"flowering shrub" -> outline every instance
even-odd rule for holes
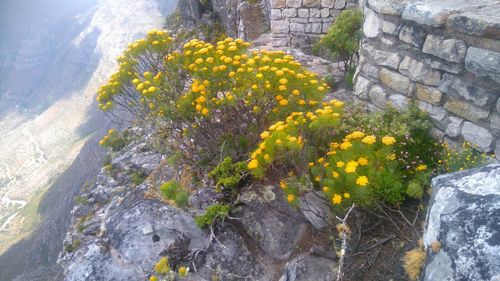
[[[122,133],[119,132],[115,129],[109,129],[107,133],[99,142],[100,145],[111,148],[112,151],[118,151],[124,147],[127,143],[127,133],[126,131]]]
[[[160,190],[161,194],[168,200],[169,200],[176,206],[181,207],[179,208],[184,208],[187,206],[188,202],[189,192],[178,183],[176,181],[170,180],[172,181],[168,181],[161,185]]]
[[[487,162],[487,157],[486,153],[482,153],[468,142],[464,142],[461,148],[457,147],[451,147],[445,142],[440,144],[442,151],[441,158],[439,162],[438,172],[445,173],[460,171],[467,169],[474,168],[482,165]]]
[[[170,265],[168,257],[162,257],[154,266],[154,271],[157,275],[153,275],[152,274],[148,281],[156,281],[160,280],[171,281],[178,280],[177,276],[182,278],[187,276],[189,272],[189,268],[185,266],[180,266],[177,268],[177,272],[173,270],[171,266]],[[158,278],[159,275],[161,279]]]

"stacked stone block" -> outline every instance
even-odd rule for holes
[[[352,8],[357,7],[357,0],[271,0],[271,30],[273,35],[272,42],[274,47],[283,47],[292,46],[305,49],[309,49],[314,41],[327,31],[341,11],[347,8]]]
[[[457,1],[457,7],[452,7],[453,13],[443,7],[440,0],[431,0],[419,3],[410,3],[400,0],[367,0],[363,5],[365,20],[363,28],[364,35],[360,49],[360,62],[356,73],[354,93],[357,99],[366,102],[374,110],[386,108],[388,103],[401,110],[406,109],[413,101],[420,108],[428,113],[435,126],[433,134],[440,139],[458,143],[465,141],[470,142],[485,152],[494,152],[500,159],[500,4],[492,0],[481,8],[469,7],[467,1]],[[483,18],[480,13],[488,13]]]

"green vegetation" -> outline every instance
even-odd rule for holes
[[[147,177],[147,175],[143,173],[145,172],[140,171],[136,171],[132,173],[130,177],[132,182],[135,186],[142,184]]]
[[[177,206],[181,208],[185,208],[187,206],[188,202],[189,192],[178,183],[173,180],[165,182],[160,188],[160,191],[163,196],[167,199],[173,201],[173,203]]]
[[[217,189],[219,189],[222,187],[230,189],[232,193],[237,189],[238,185],[243,178],[247,173],[246,162],[242,161],[240,162],[234,163],[231,157],[227,157],[210,172],[209,171],[208,176],[215,180]]]
[[[206,209],[204,214],[196,217],[195,220],[196,225],[201,228],[208,227],[213,225],[218,222],[223,221],[229,214],[230,209],[230,205],[226,204],[215,204],[210,206]]]
[[[73,252],[79,248],[81,243],[81,241],[79,240],[74,240],[73,242],[69,244],[65,244],[64,247],[64,251],[70,253],[68,252]]]

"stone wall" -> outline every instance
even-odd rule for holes
[[[335,19],[344,9],[357,7],[357,0],[271,0],[271,28],[273,35],[272,42],[274,47],[282,47],[293,46],[308,50],[315,41],[323,34],[325,34],[328,29],[333,23]]]
[[[459,143],[467,141],[475,145],[485,152],[495,151],[498,159],[500,154],[500,2],[491,0],[461,1],[426,0],[414,3],[397,0],[368,0],[362,4],[365,16],[363,29],[364,35],[360,49],[360,61],[355,78],[355,95],[357,99],[367,102],[373,109],[384,108],[390,103],[398,109],[406,109],[413,100],[419,108],[427,112],[435,125],[433,133],[437,138]]]

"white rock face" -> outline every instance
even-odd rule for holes
[[[365,20],[363,26],[363,31],[364,35],[368,38],[371,38],[376,37],[380,35],[383,22],[383,21],[373,10],[367,9],[365,11]]]
[[[423,280],[427,281],[442,280],[481,280],[488,281],[500,273],[500,242],[498,235],[500,220],[500,165],[496,164],[480,168],[440,176],[433,179],[432,184],[433,192],[427,218],[427,224],[423,239],[428,252],[427,263],[425,267]],[[431,251],[429,246],[436,241],[441,242],[441,249],[437,254]]]

